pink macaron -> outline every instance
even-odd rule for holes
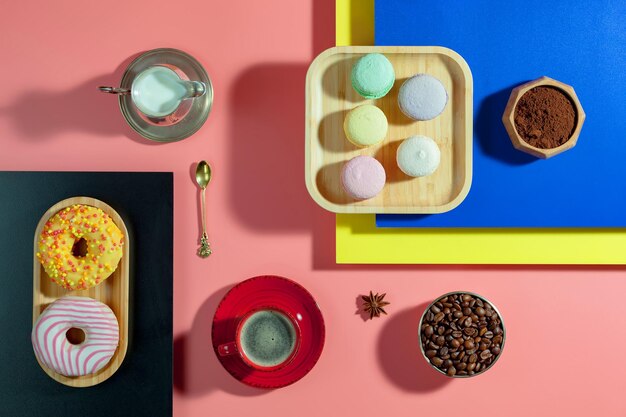
[[[343,187],[350,196],[356,199],[362,200],[374,197],[380,193],[384,186],[386,181],[386,176],[384,168],[381,163],[374,158],[369,156],[357,156],[346,163],[343,167],[341,175],[341,179]]]

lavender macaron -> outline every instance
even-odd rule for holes
[[[415,120],[422,121],[433,119],[442,113],[446,106],[448,99],[448,94],[441,81],[434,77],[427,74],[417,74],[404,82],[399,91],[398,98],[398,103],[401,110],[405,115]]]
[[[386,176],[384,168],[380,162],[374,158],[369,156],[358,156],[353,158],[344,165],[341,174],[341,181],[344,189],[349,195],[355,199],[360,200],[368,199],[377,196],[382,190],[386,181]]]

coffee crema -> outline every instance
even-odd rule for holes
[[[243,353],[252,363],[262,367],[273,367],[284,363],[292,354],[296,345],[296,331],[293,324],[289,318],[282,313],[274,310],[262,310],[254,313],[246,319],[242,326],[240,336],[240,341]]]

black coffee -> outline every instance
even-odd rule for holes
[[[294,350],[296,342],[296,331],[290,319],[280,312],[272,310],[262,310],[251,315],[242,326],[240,342],[244,353],[250,361],[260,366],[267,367],[275,366],[280,364],[287,360]]]
[[[449,376],[470,376],[478,374],[488,369],[501,353],[504,340],[504,332],[501,320],[494,308],[487,301],[471,294],[455,293],[438,299],[424,314],[420,330],[420,340],[426,356],[432,365],[444,372]]]

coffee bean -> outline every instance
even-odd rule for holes
[[[467,363],[461,362],[455,365],[458,371],[465,370],[467,366]]]
[[[430,360],[432,364],[438,367],[442,365],[443,364],[443,360],[435,356],[436,357],[432,357]]]
[[[430,311],[434,312],[433,313],[433,314],[437,314],[441,312],[441,309],[435,305],[434,305],[430,308]]]
[[[467,349],[473,349],[475,345],[473,339],[469,339],[465,341],[464,346]]]
[[[461,376],[465,376],[469,374],[465,371],[460,371],[456,373],[458,374],[457,375]]]
[[[434,317],[434,322],[437,323],[443,320],[445,316],[446,315],[442,312],[438,312]]]
[[[437,351],[435,350],[427,350],[425,353],[426,357],[430,359],[437,355]]]
[[[499,346],[495,346],[491,349],[491,353],[496,356],[500,354],[501,352],[501,348]]]
[[[497,328],[493,329],[494,334],[499,335],[503,333],[503,331],[501,327],[495,327]]]
[[[476,304],[481,307],[485,306],[484,305],[483,301],[480,299],[476,299]]]
[[[458,338],[462,337],[462,332],[460,331],[453,331],[451,334],[453,337],[458,339]]]
[[[465,323],[463,323],[465,327],[467,327],[471,326],[472,322],[472,319],[469,317],[467,317],[464,322]]]
[[[481,317],[484,316],[486,312],[484,308],[480,307],[479,306],[476,310],[475,314]]]
[[[456,310],[453,312],[453,316],[456,318],[464,317],[463,316],[463,315],[462,311]]]
[[[482,327],[479,332],[479,336],[484,336],[487,331],[487,328],[486,327]]]
[[[471,295],[467,294],[463,294],[461,298],[464,301],[468,301],[472,300],[473,297]]]
[[[438,336],[436,340],[436,344],[439,346],[443,346],[445,343],[445,337],[443,336]]]
[[[442,365],[443,368],[448,368],[452,366],[453,364],[453,362],[452,361],[448,359],[449,360],[445,360]]]
[[[472,337],[477,333],[477,330],[474,328],[465,328],[463,332],[464,332],[465,335]]]
[[[484,343],[481,343],[479,347],[480,352],[481,351],[484,351],[488,349],[488,345]]]
[[[424,335],[427,337],[429,337],[433,335],[434,331],[433,327],[429,325],[427,325],[424,329]]]
[[[486,337],[484,338],[490,339],[494,337],[494,333],[491,331],[487,331],[484,336]]]
[[[448,348],[445,346],[443,346],[443,347],[439,349],[439,356],[442,357],[448,354]]]
[[[466,368],[468,372],[473,371],[474,371],[475,367],[476,367],[476,363],[472,362],[467,364],[467,368]]]
[[[503,339],[501,335],[500,335],[493,337],[493,343],[498,344],[500,344],[501,343]]]
[[[446,329],[444,328],[446,327],[440,326],[437,329],[437,333],[438,335],[442,335],[444,334]]]
[[[477,362],[478,358],[478,355],[474,354],[470,354],[472,355],[469,358],[469,362],[472,363],[473,363]]]
[[[447,375],[450,376],[454,376],[457,372],[456,368],[454,366],[450,366],[447,371]]]
[[[454,339],[450,341],[450,345],[454,348],[458,348],[461,344],[459,340],[458,339]]]
[[[481,351],[480,358],[484,360],[485,360],[491,357],[492,355],[492,353],[490,351],[486,350],[482,352]]]

